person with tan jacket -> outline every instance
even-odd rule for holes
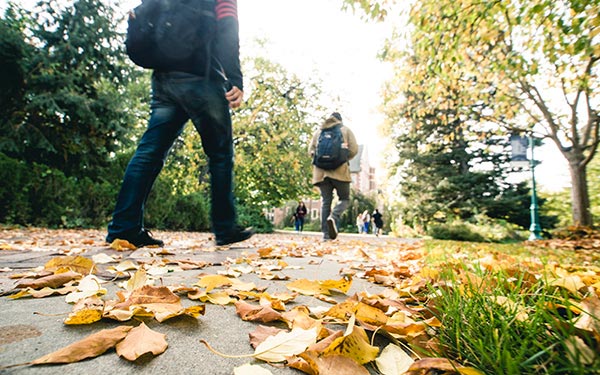
[[[324,122],[319,129],[313,135],[312,140],[309,146],[309,152],[312,158],[316,153],[320,135],[323,130],[335,127],[340,127],[344,142],[341,148],[347,148],[348,152],[348,160],[335,169],[322,169],[313,164],[312,171],[312,184],[320,189],[322,199],[321,218],[321,228],[324,235],[324,240],[336,239],[337,235],[337,228],[342,213],[346,210],[350,203],[350,188],[351,178],[349,166],[349,162],[358,152],[358,145],[355,136],[351,130],[343,124],[341,115],[337,112],[333,112]],[[335,189],[338,197],[338,202],[332,211],[333,193]]]

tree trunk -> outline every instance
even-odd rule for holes
[[[590,202],[586,176],[586,165],[582,166],[581,163],[575,162],[569,162],[569,168],[571,179],[572,218],[575,225],[578,225],[591,227],[593,224],[590,208]]]

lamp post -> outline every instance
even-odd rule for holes
[[[529,137],[530,150],[531,154],[530,161],[530,167],[532,178],[532,188],[531,197],[530,214],[531,218],[530,233],[528,240],[532,241],[542,239],[541,234],[541,228],[539,222],[539,214],[538,210],[537,197],[535,175],[535,171],[534,146],[535,140],[532,133]]]

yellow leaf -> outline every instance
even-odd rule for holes
[[[235,300],[230,297],[226,292],[219,292],[215,293],[208,293],[206,297],[207,297],[208,302],[218,305],[225,305],[236,302],[235,301]]]
[[[382,326],[386,324],[389,318],[379,309],[371,306],[364,303],[360,302],[357,307],[356,312],[356,318],[360,321],[369,324],[377,326]]]
[[[326,280],[321,282],[321,286],[329,290],[333,289],[337,289],[343,293],[347,293],[352,283],[352,279],[350,276],[346,276],[337,281],[333,280]]]
[[[378,369],[384,375],[393,375],[404,374],[415,361],[402,349],[398,345],[388,344],[383,350],[381,354],[375,361]]]
[[[87,358],[91,358],[100,355],[109,349],[114,347],[117,343],[124,339],[132,328],[128,326],[120,326],[115,328],[102,330],[59,350],[39,358],[29,363],[30,365],[48,364],[71,363],[77,362]]]
[[[219,275],[207,275],[200,278],[199,282],[194,285],[198,285],[197,286],[206,288],[207,293],[213,289],[219,287],[232,285],[232,279],[225,276]]]
[[[309,296],[321,294],[329,295],[331,289],[337,289],[345,293],[349,290],[352,280],[350,277],[345,277],[339,280],[329,280],[319,281],[304,279],[299,279],[287,284],[286,287],[291,290]]]
[[[142,287],[147,284],[146,283],[148,279],[146,273],[146,272],[143,268],[139,268],[135,273],[127,282],[126,286],[126,290],[131,291]]]
[[[78,301],[74,307],[72,313],[65,319],[64,324],[70,325],[89,324],[101,320],[104,308],[104,302],[96,296],[94,296]]]
[[[346,336],[340,337],[333,341],[331,345],[325,350],[324,355],[329,355],[336,354],[351,358],[361,365],[375,360],[380,348],[370,345],[368,337],[365,331],[360,327],[352,326],[352,333]]]
[[[154,355],[158,355],[162,353],[167,349],[168,345],[165,339],[166,335],[157,332],[150,329],[142,322],[139,326],[132,329],[123,340],[116,345],[116,350],[118,355],[130,361],[134,361],[146,353],[151,353]]]
[[[120,239],[116,239],[111,243],[110,247],[115,250],[120,251],[132,250],[136,250],[137,248],[136,246],[125,240]]]
[[[317,338],[317,328],[306,330],[300,328],[296,328],[289,332],[281,332],[274,336],[269,337],[256,347],[254,357],[269,362],[281,362],[286,360],[286,357],[296,355],[305,351],[308,346],[314,344]]]
[[[95,272],[95,267],[94,262],[90,259],[80,256],[65,256],[63,257],[57,257],[53,258],[45,264],[44,268],[49,271],[57,273],[63,270],[69,270],[85,275]]]

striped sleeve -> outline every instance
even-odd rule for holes
[[[217,0],[216,5],[216,15],[217,21],[226,17],[232,17],[237,20],[238,19],[237,10],[237,0]]]

